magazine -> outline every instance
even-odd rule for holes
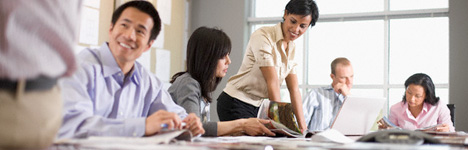
[[[301,131],[299,128],[291,103],[279,102],[273,102],[268,100],[264,100],[261,105],[258,113],[257,118],[271,120],[270,124],[267,124],[266,127],[277,134],[290,137],[303,137],[310,136],[314,133],[305,134],[301,133]]]

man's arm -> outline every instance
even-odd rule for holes
[[[60,83],[64,105],[63,112],[64,113],[63,122],[58,134],[58,138],[83,138],[91,136],[143,136],[145,132],[145,118],[117,119],[108,118],[101,116],[95,115],[95,111],[105,111],[103,110],[95,110],[97,106],[93,102],[93,98],[98,93],[95,93],[95,85],[93,77],[95,77],[92,70],[87,71],[83,68],[80,67],[76,73],[71,77],[62,79]]]

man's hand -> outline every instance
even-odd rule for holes
[[[205,133],[205,131],[203,127],[199,117],[197,117],[194,113],[191,113],[181,122],[185,122],[186,124],[184,128],[187,129],[189,129],[193,136],[201,135]]]
[[[162,129],[161,125],[163,124],[167,124],[168,129],[179,129],[181,128],[181,124],[182,122],[178,115],[174,113],[165,111],[166,110],[160,110],[152,114],[146,118],[145,129],[145,136],[148,136],[153,135],[158,132]]]
[[[348,88],[348,86],[344,83],[338,83],[333,87],[335,92],[342,94],[344,96],[346,96],[350,94],[350,88]]]
[[[248,118],[247,120],[246,118],[242,125],[243,131],[247,134],[252,136],[259,135],[264,135],[275,136],[275,133],[271,132],[268,128],[266,128],[264,124],[266,124],[270,123],[270,120],[259,119],[255,118]]]

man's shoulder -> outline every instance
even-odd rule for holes
[[[142,66],[139,62],[135,61],[135,67],[138,71],[139,73],[138,75],[140,80],[140,84],[143,85],[147,84],[152,89],[161,89],[161,88],[163,85],[163,81],[160,79],[153,73],[147,69]]]
[[[78,62],[81,66],[86,65],[100,64],[101,60],[100,59],[100,53],[97,49],[85,48],[77,54],[77,60]]]
[[[324,86],[322,87],[313,88],[311,91],[311,92],[320,93],[330,93],[334,92],[333,88],[329,86]]]

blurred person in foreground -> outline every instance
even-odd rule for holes
[[[62,121],[62,103],[61,90],[57,84],[59,78],[71,75],[76,70],[76,63],[73,48],[76,42],[77,32],[77,28],[79,24],[82,1],[78,0],[69,1],[57,0],[38,1],[22,0],[2,0],[0,3],[0,149],[38,149],[45,148],[51,145],[58,131]]]

